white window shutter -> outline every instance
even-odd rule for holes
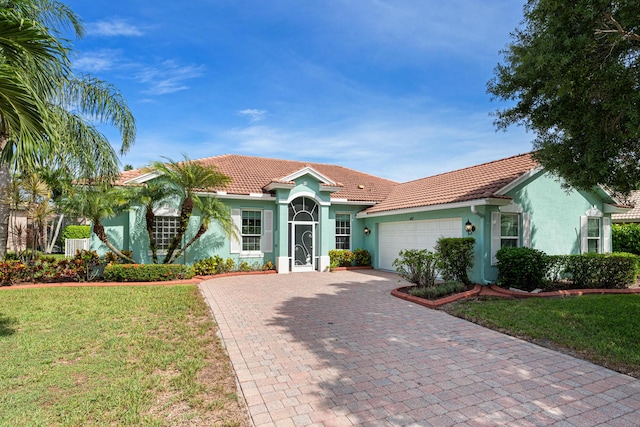
[[[491,213],[491,264],[496,266],[497,262],[496,253],[501,247],[501,231],[500,227],[501,217],[501,213],[496,211]]]
[[[231,215],[233,223],[236,228],[237,236],[231,236],[230,241],[230,253],[240,253],[241,249],[241,241],[242,219],[241,209],[231,209]]]
[[[522,229],[522,242],[524,247],[531,247],[531,213],[522,213],[522,220],[523,224]]]
[[[602,246],[602,253],[607,253],[611,252],[611,232],[612,234],[611,225],[611,217],[603,217],[602,220],[603,225]]]
[[[263,213],[263,235],[261,241],[261,248],[262,252],[267,253],[273,252],[273,210],[264,210]]]
[[[580,216],[580,249],[581,255],[588,252],[588,216]]]

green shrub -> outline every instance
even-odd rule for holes
[[[16,283],[23,281],[26,268],[22,262],[18,260],[6,260],[0,262],[0,284],[4,286],[9,286]]]
[[[437,254],[424,249],[420,250],[415,249],[411,250],[399,251],[399,258],[395,259],[392,264],[396,269],[397,273],[403,278],[411,283],[415,283],[419,286],[434,286],[436,278],[436,270]]]
[[[629,224],[612,224],[612,238],[613,252],[625,252],[640,255],[640,224],[631,223]]]
[[[351,266],[353,259],[353,254],[351,251],[342,249],[338,249],[334,250],[329,250],[330,264],[331,268],[340,267],[344,267]]]
[[[475,243],[475,239],[471,237],[461,238],[443,238],[438,239],[435,248],[435,252],[439,254],[438,259],[437,268],[445,281],[456,281],[461,282],[467,285],[471,283],[467,273],[473,266],[474,257],[473,248]]]
[[[63,244],[66,239],[84,239],[90,237],[90,225],[67,225],[63,230],[61,234],[61,237]]]
[[[357,266],[370,266],[372,262],[371,254],[365,249],[358,248],[353,251],[353,263]]]
[[[275,270],[275,268],[274,264],[270,261],[269,261],[262,266],[262,270],[265,271]]]
[[[544,288],[546,284],[546,279],[549,262],[549,258],[544,252],[534,249],[525,247],[513,248],[501,248],[496,254],[498,271],[498,285],[505,287],[511,287],[527,291],[531,291],[538,288]]]
[[[213,275],[218,274],[218,266],[224,263],[224,260],[218,255],[204,259],[196,261],[193,266],[195,274],[204,276],[209,275]]]
[[[108,264],[104,270],[104,277],[106,281],[127,282],[169,281],[167,280],[191,279],[195,274],[193,268],[185,265],[175,264]]]
[[[416,287],[409,289],[409,294],[418,297],[428,299],[436,299],[465,291],[467,288],[464,283],[457,281],[450,282],[447,282],[433,286],[425,287]]]
[[[589,253],[581,255],[572,255],[566,256],[565,276],[572,281],[573,287],[578,288],[627,288],[629,284],[634,283],[639,272],[638,255],[627,253],[619,253],[601,254]]]

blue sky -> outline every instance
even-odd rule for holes
[[[530,151],[533,136],[517,126],[506,132],[496,132],[490,112],[505,105],[491,101],[485,87],[501,57],[499,53],[509,42],[509,35],[521,22],[523,2],[511,0],[214,0],[171,2],[159,0],[74,0],[65,2],[82,17],[88,34],[81,40],[73,40],[75,72],[90,74],[118,86],[137,119],[137,140],[121,163],[141,167],[164,156],[178,161],[184,153],[193,159],[231,153],[336,164],[398,181],[406,181]],[[101,127],[114,145],[119,146],[118,132]]]

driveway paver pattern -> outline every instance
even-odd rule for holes
[[[389,292],[400,285],[396,274],[374,271],[360,272],[346,271],[330,273],[308,273],[227,277],[199,284],[218,324],[254,424],[258,426],[547,426],[640,426],[640,381],[582,360],[499,333],[434,310],[392,297]]]

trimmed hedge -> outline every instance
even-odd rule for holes
[[[353,251],[353,261],[354,265],[359,266],[369,266],[372,264],[372,260],[371,255],[368,250],[359,248],[358,248]]]
[[[619,288],[628,288],[630,284],[634,283],[640,271],[640,258],[635,254],[618,252],[605,254],[590,253],[581,255],[566,255],[548,256],[544,252],[529,248],[502,248],[497,252],[498,264],[498,285],[504,287],[511,287],[527,291],[531,291],[538,288],[543,289],[548,288],[555,283],[561,283],[575,289],[588,288],[600,288],[604,289]]]
[[[612,243],[614,252],[625,252],[640,255],[640,224],[634,223],[627,224],[612,224]]]
[[[188,266],[177,264],[108,264],[104,270],[104,278],[106,281],[127,282],[167,281],[171,280],[190,279],[194,277],[195,273],[194,269]]]
[[[538,288],[544,288],[546,284],[546,279],[549,262],[549,257],[543,252],[535,249],[524,247],[512,248],[507,247],[499,249],[496,254],[498,270],[498,286],[511,287],[527,291],[531,291]]]
[[[63,244],[66,239],[84,239],[90,237],[90,225],[67,225],[63,230],[61,234],[61,237]]]

